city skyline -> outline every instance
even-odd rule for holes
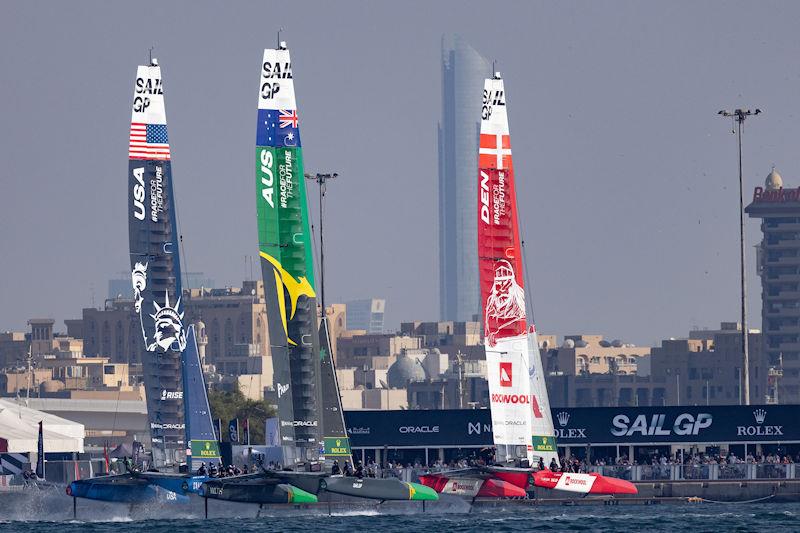
[[[745,3],[718,8],[684,3],[684,9],[630,4],[630,9],[607,12],[597,5],[503,5],[506,23],[502,32],[487,30],[482,16],[451,12],[453,4],[426,6],[427,19],[418,21],[414,10],[381,4],[359,13],[358,4],[318,5],[310,18],[306,8],[250,3],[223,21],[212,4],[151,5],[160,18],[141,28],[127,8],[96,3],[38,6],[14,3],[0,23],[2,44],[12,52],[1,58],[0,98],[9,103],[0,145],[5,195],[0,203],[2,295],[0,330],[25,328],[28,317],[74,318],[104,292],[106,281],[127,265],[125,151],[128,108],[136,65],[143,63],[152,44],[163,66],[187,270],[203,271],[223,285],[236,285],[241,277],[241,257],[256,253],[251,159],[255,77],[262,48],[274,45],[277,27],[265,28],[254,14],[280,14],[282,19],[303,22],[283,32],[292,49],[308,171],[337,171],[342,178],[329,188],[326,221],[326,279],[330,302],[384,295],[391,304],[386,319],[390,330],[404,320],[438,319],[436,151],[436,122],[440,114],[440,35],[454,31],[497,64],[507,81],[511,128],[537,324],[542,331],[593,331],[643,344],[738,317],[736,152],[734,140],[716,114],[717,109],[758,106],[765,112],[745,129],[744,163],[746,199],[775,163],[791,187],[800,162],[793,149],[800,136],[792,111],[800,83],[790,65],[800,46],[790,24],[799,9],[792,5],[768,13]],[[752,252],[748,259],[751,327],[759,327],[759,285]],[[745,17],[754,30],[735,39],[729,28]],[[748,250],[759,242],[757,224],[747,223]],[[222,43],[202,38],[222,28],[231,38]],[[348,18],[343,28],[328,28],[332,15]],[[359,47],[362,42],[384,42],[386,47]],[[362,118],[354,123],[347,118],[355,109]],[[72,28],[66,39],[58,29]]]

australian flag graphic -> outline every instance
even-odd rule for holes
[[[299,131],[299,120],[296,110],[276,110],[258,109],[257,138],[256,146],[291,147],[301,147]]]

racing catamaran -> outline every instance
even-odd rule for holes
[[[165,472],[143,471],[134,464],[126,473],[73,481],[66,489],[69,496],[98,500],[131,503],[163,499],[169,501],[186,500],[187,495],[198,490],[205,477],[178,473],[178,466],[185,461],[191,473],[203,461],[219,461],[220,455],[213,425],[193,325],[185,326],[181,287],[181,275],[176,214],[172,183],[170,146],[168,141],[161,69],[153,58],[148,66],[138,66],[134,92],[129,141],[129,189],[128,200],[131,277],[134,294],[134,307],[142,336],[141,353],[151,438],[152,466]]]
[[[477,237],[481,298],[484,305],[483,315],[492,425],[497,465],[459,470],[422,476],[420,481],[440,492],[470,497],[524,497],[530,481],[536,486],[583,493],[607,494],[636,493],[636,487],[627,481],[591,474],[551,471],[547,466],[558,463],[555,434],[544,377],[535,326],[527,320],[523,270],[523,251],[519,236],[518,213],[503,79],[497,74],[484,82],[478,161],[478,233]],[[540,459],[545,467],[534,473],[532,466]]]
[[[267,307],[267,323],[272,354],[283,469],[206,481],[200,491],[207,498],[264,504],[315,501],[319,492],[383,500],[436,500],[439,496],[428,487],[395,479],[374,479],[333,475],[328,468],[334,459],[352,460],[344,423],[323,310],[320,333],[317,328],[317,304],[312,257],[312,244],[304,179],[301,141],[289,50],[282,41],[278,49],[266,49],[263,56],[259,90],[255,156],[259,247]]]

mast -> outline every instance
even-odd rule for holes
[[[319,341],[316,326],[316,296],[314,285],[311,239],[305,188],[299,122],[295,100],[291,59],[284,42],[280,42],[278,49],[265,49],[261,66],[256,137],[256,181],[259,246],[267,310],[267,321],[274,371],[274,386],[276,393],[281,442],[285,466],[317,460],[319,455],[320,419],[318,396],[320,385]]]
[[[178,240],[171,172],[171,160],[166,121],[162,76],[157,60],[152,58],[149,65],[138,67],[134,90],[130,130],[128,187],[129,239],[132,286],[134,290],[134,310],[139,320],[142,338],[140,349],[143,370],[154,464],[158,466],[173,464],[185,457],[184,415],[181,385],[181,353],[186,345],[186,331],[184,327]]]

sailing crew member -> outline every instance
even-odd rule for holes
[[[341,470],[339,465],[338,460],[334,460],[331,471],[332,475],[337,475],[341,474]]]
[[[345,460],[344,467],[344,475],[347,476],[352,476],[353,474],[352,468],[348,460]]]
[[[538,465],[538,469],[540,470],[544,470],[545,468],[544,462],[542,457],[539,457]]]
[[[361,462],[359,461],[356,466],[355,475],[356,477],[360,479],[364,477],[364,472],[363,467]]]
[[[203,461],[197,471],[197,475],[200,476],[206,476],[207,472],[206,467],[204,462]]]
[[[554,472],[558,470],[558,464],[555,458],[556,457],[553,457],[550,464],[549,469]]]

